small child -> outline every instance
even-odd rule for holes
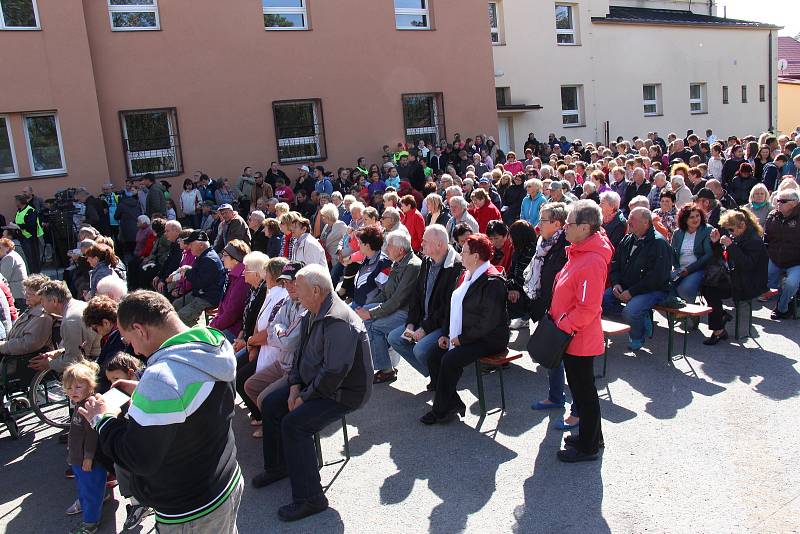
[[[168,199],[170,200],[167,200],[167,211],[166,216],[168,221],[171,220],[177,220],[176,209],[175,203],[172,199]]]
[[[126,519],[122,530],[129,530],[139,525],[143,519],[153,513],[152,509],[139,503],[133,496],[129,482],[129,473],[121,466],[115,463],[114,468],[116,473],[120,495],[130,500],[126,507]],[[143,370],[142,362],[137,358],[125,352],[118,352],[104,365],[104,373],[111,384],[118,380],[131,380],[138,381]],[[122,410],[126,411],[128,407],[123,405]]]
[[[84,360],[72,364],[64,371],[62,381],[65,390],[71,401],[75,406],[70,425],[68,440],[68,460],[76,479],[82,516],[82,524],[71,532],[75,534],[93,534],[98,531],[106,485],[107,471],[100,463],[94,461],[98,442],[98,435],[87,420],[79,414],[77,408],[82,407],[87,399],[95,393],[99,368],[96,363]]]

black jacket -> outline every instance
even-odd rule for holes
[[[532,320],[538,322],[549,308],[552,298],[553,289],[555,278],[567,262],[566,248],[569,244],[566,238],[566,233],[564,232],[556,243],[553,245],[544,258],[544,262],[540,273],[541,281],[541,287],[539,296],[530,302],[529,311]]]
[[[433,223],[441,225],[445,227],[450,218],[449,212],[445,209],[443,209],[438,216],[436,221],[431,221],[432,215],[430,212],[425,216],[426,227]]]
[[[179,267],[182,257],[182,250],[177,242],[173,242],[170,246],[169,253],[166,260],[159,267],[159,278],[163,281],[173,272]]]
[[[268,252],[269,240],[270,238],[265,234],[263,230],[259,229],[258,231],[252,232],[251,241],[251,251],[258,251],[269,255]]]
[[[137,195],[127,196],[124,191],[120,196],[118,205],[114,215],[115,219],[120,222],[120,231],[123,242],[136,242],[137,229],[137,219],[142,213]]]
[[[443,331],[443,335],[449,337],[449,316],[453,313],[462,313],[462,326],[461,333],[458,337],[461,345],[466,345],[483,340],[490,344],[493,352],[499,352],[506,349],[510,333],[509,326],[509,318],[506,304],[507,298],[506,281],[497,269],[492,266],[472,283],[465,294],[460,310],[449,309],[446,327]]]
[[[748,177],[744,177],[737,173],[733,178],[730,189],[732,195],[727,195],[732,197],[737,206],[745,205],[749,202],[749,194],[752,189],[759,181],[754,174]],[[724,206],[727,208],[736,207],[736,206]],[[723,200],[726,200],[723,196]]]
[[[672,249],[668,242],[651,226],[643,238],[639,239],[633,233],[625,235],[615,252],[611,265],[610,278],[612,286],[619,284],[633,296],[656,291],[668,291],[669,287],[672,264]],[[636,249],[631,253],[635,244]]]
[[[409,303],[409,310],[407,322],[417,328],[422,328],[427,334],[439,328],[445,331],[449,325],[450,296],[455,288],[458,279],[463,269],[460,258],[454,250],[449,250],[446,259],[435,280],[429,302],[428,313],[425,315],[425,296],[428,273],[433,262],[430,258],[424,258],[416,284]]]
[[[732,159],[727,160],[723,165],[722,174],[721,180],[723,187],[727,188],[731,183],[735,175],[739,170],[740,165],[746,160],[742,159]]]
[[[622,202],[622,207],[626,214],[630,212],[629,204],[632,199],[637,196],[643,196],[647,197],[650,192],[652,185],[646,181],[643,181],[641,185],[637,186],[635,182],[630,182],[627,187],[625,192],[625,196]]]
[[[614,218],[609,223],[602,225],[605,231],[607,236],[616,251],[620,243],[627,232],[627,221],[621,211],[618,211]]]
[[[739,238],[735,238],[732,244],[727,248],[731,282],[731,295],[734,301],[745,301],[750,300],[766,292],[768,288],[768,267],[769,259],[766,246],[761,238],[754,229],[749,229]],[[716,258],[720,258],[722,254],[722,247],[717,243],[711,245]]]
[[[266,283],[262,283],[256,288],[251,290],[252,299],[245,308],[243,325],[242,329],[244,332],[244,340],[253,335],[257,321],[259,313],[267,295],[267,288]]]
[[[767,244],[769,257],[776,266],[783,269],[800,265],[800,205],[793,210],[788,217],[784,217],[779,210],[773,210],[767,217],[765,224],[765,240]]]
[[[523,184],[517,185],[512,184],[503,192],[502,205],[508,208],[502,212],[503,221],[509,226],[514,222],[520,218],[521,209],[521,205],[526,193],[524,186]]]
[[[225,270],[219,257],[215,251],[210,247],[197,257],[191,269],[186,272],[186,278],[192,285],[192,295],[199,298],[205,299],[212,306],[217,306],[222,296],[222,291],[225,279]]]

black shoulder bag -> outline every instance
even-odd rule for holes
[[[561,363],[562,358],[569,344],[574,337],[574,333],[567,333],[560,329],[552,319],[548,310],[542,317],[537,324],[535,331],[531,335],[527,344],[527,349],[531,357],[538,363],[546,368],[551,369],[558,367]]]

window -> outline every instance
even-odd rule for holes
[[[722,86],[722,103],[724,104],[728,104],[729,102],[729,93],[728,86]]]
[[[445,136],[445,130],[442,93],[431,93],[427,94],[407,94],[402,96],[403,116],[406,142],[415,144],[421,139],[428,144],[438,144]]]
[[[693,114],[700,114],[706,112],[706,102],[705,98],[706,92],[706,83],[692,83],[690,86],[690,112]]]
[[[33,176],[56,174],[61,174],[66,172],[63,155],[63,150],[58,120],[56,114],[51,113],[24,115],[25,132],[31,171]]]
[[[35,29],[40,30],[36,0],[0,0],[0,30]]]
[[[741,88],[741,102],[743,103],[747,103],[747,85],[742,85]]]
[[[501,42],[499,28],[499,19],[498,2],[488,2],[489,27],[490,25],[491,43],[494,44],[500,44]]]
[[[581,108],[582,86],[561,86],[561,94],[562,124],[567,127],[574,126],[580,126],[583,122],[583,118]]]
[[[262,0],[264,21],[265,30],[308,30],[307,20],[306,0]]]
[[[661,84],[645,84],[643,87],[643,110],[645,116],[657,116],[662,114],[661,103],[661,90],[662,88]]]
[[[120,112],[124,150],[126,156],[128,177],[135,177],[150,173],[165,176],[179,174],[182,170],[182,160],[180,150],[180,141],[175,108],[163,109],[128,111]]]
[[[396,25],[396,29],[411,30],[426,30],[431,29],[429,14],[428,0],[394,0]]]
[[[574,15],[575,6],[562,4],[555,4],[555,11],[556,29],[557,43],[563,45],[572,45],[577,44],[576,33],[576,29]]]
[[[496,87],[496,103],[498,108],[509,105],[511,101],[510,94],[510,87]]]
[[[766,98],[765,89],[765,85],[761,84],[763,85],[759,85],[759,101],[761,102],[765,102]]]
[[[321,100],[316,99],[312,100],[282,101],[273,103],[274,118],[276,134],[278,159],[280,163],[288,163],[298,161],[321,160],[326,158],[326,151],[324,135]]]
[[[160,23],[158,9],[157,0],[108,0],[108,7],[112,31],[127,31],[160,30]]]
[[[8,117],[0,116],[0,178],[12,178],[17,176],[16,163],[13,142],[11,135]]]

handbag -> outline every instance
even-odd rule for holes
[[[729,269],[727,263],[721,260],[707,265],[704,271],[702,282],[703,286],[715,288],[725,288],[731,286],[731,278]]]
[[[567,333],[560,329],[552,319],[548,310],[542,317],[537,324],[536,328],[530,337],[527,343],[527,349],[532,359],[541,365],[549,369],[553,369],[559,367],[563,356],[569,344],[574,337],[574,333]]]

